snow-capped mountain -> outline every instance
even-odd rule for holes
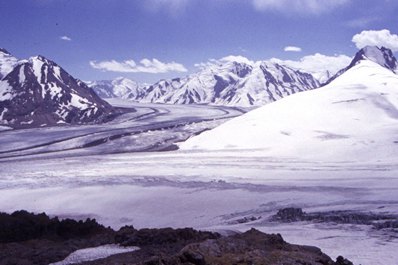
[[[319,87],[319,82],[310,74],[291,69],[291,68],[267,61],[262,61],[254,62],[240,56],[229,56],[218,60],[214,60],[204,65],[200,71],[182,78],[177,78],[169,80],[162,80],[152,85],[147,86],[143,88],[144,93],[133,93],[129,94],[128,98],[135,101],[178,104],[189,104],[193,103],[244,106],[260,106],[298,92],[313,89]]]
[[[142,85],[132,80],[122,77],[120,77],[113,80],[109,80],[91,81],[85,83],[96,92],[96,94],[102,98],[127,98],[129,94],[132,97],[141,97],[144,92]]]
[[[84,123],[101,122],[108,119],[117,112],[114,108],[95,94],[86,84],[70,75],[58,65],[42,56],[36,56],[29,59],[16,62],[13,67],[0,81],[0,124],[17,128],[21,127],[51,125],[62,123],[69,123],[73,124]],[[8,55],[3,51],[3,58]]]
[[[377,56],[377,60],[369,54],[369,50],[378,54],[391,54],[385,49],[373,48],[362,49],[358,54],[367,55],[353,60],[353,65],[331,83],[318,89],[296,94],[262,107],[229,121],[214,129],[203,133],[180,144],[181,149],[226,150],[240,150],[245,149],[256,150],[263,156],[312,158],[318,160],[362,160],[373,159],[375,153],[378,159],[398,156],[398,140],[397,136],[398,126],[398,75],[392,72],[389,65],[380,64],[380,58],[387,58]],[[386,61],[396,61],[391,55]]]
[[[334,76],[329,79],[326,83],[327,84],[331,82],[338,77],[359,63],[363,60],[369,60],[374,62],[390,70],[395,73],[398,73],[398,62],[391,50],[384,47],[366,46],[356,53],[355,57],[353,59],[350,64],[346,67],[337,72]]]

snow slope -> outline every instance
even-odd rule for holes
[[[293,95],[271,104],[255,110],[180,144],[180,149],[203,149],[207,150],[226,149],[236,150],[247,149],[260,149],[265,156],[298,157],[316,159],[341,160],[380,159],[398,156],[398,76],[388,69],[370,60],[364,59],[348,70],[330,84],[319,89]]]

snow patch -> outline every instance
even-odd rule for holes
[[[10,127],[4,126],[0,126],[0,131],[12,130],[12,128]],[[1,121],[1,117],[0,119]]]
[[[6,108],[4,108],[2,112],[0,114],[0,121],[2,121],[4,117],[4,114],[9,110]]]
[[[62,82],[61,73],[60,67],[53,67],[54,74],[57,79]]]
[[[48,265],[64,265],[75,264],[105,258],[117,254],[131,252],[135,251],[139,249],[138,247],[122,247],[118,245],[111,244],[109,245],[105,245],[93,248],[80,249],[70,254],[67,258],[62,261],[54,263]]]
[[[30,121],[22,122],[20,123],[24,125],[28,124],[31,124],[35,121],[31,120]]]
[[[24,83],[26,79],[24,71],[25,71],[25,65],[22,65],[20,68],[19,76],[19,80],[20,84],[23,84]]]
[[[71,93],[71,104],[72,106],[82,110],[90,107],[90,102],[88,100],[81,97],[75,94]]]

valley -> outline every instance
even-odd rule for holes
[[[39,155],[50,154],[50,156],[89,155],[126,152],[149,151],[163,150],[169,148],[176,142],[183,141],[192,135],[213,128],[226,120],[240,115],[247,111],[239,108],[216,106],[212,107],[197,105],[180,106],[182,105],[148,104],[132,103],[128,101],[119,99],[108,99],[116,107],[129,109],[128,112],[105,124],[81,126],[63,126],[36,128],[17,130],[6,130],[1,132],[0,159],[34,154]]]
[[[205,102],[211,104],[192,104],[191,95],[203,95],[189,86],[169,91],[173,96],[183,96],[170,102],[182,104],[159,104],[153,99],[137,102],[127,96],[117,96],[129,82],[121,79],[101,88],[105,96],[101,98],[85,83],[72,77],[56,64],[42,57],[33,57],[18,64],[1,81],[2,125],[0,133],[0,210],[9,213],[22,209],[35,213],[45,212],[50,216],[80,220],[95,218],[98,222],[115,230],[130,224],[137,228],[190,227],[227,234],[255,229],[268,233],[280,233],[289,243],[318,246],[334,260],[341,255],[359,265],[396,265],[398,243],[398,153],[396,149],[398,64],[390,49],[367,47],[358,52],[349,66],[336,73],[327,85],[314,89],[317,82],[301,90],[292,82],[294,74],[299,76],[298,83],[313,80],[311,75],[291,70],[291,75],[276,64],[269,73],[265,63],[256,63],[266,81],[258,88],[246,78],[242,84],[255,91],[258,102],[269,103],[255,110],[251,101],[242,103],[240,91],[245,91],[232,77],[238,77],[243,63],[228,62],[224,79],[232,82],[218,87],[219,76],[212,76],[208,93],[237,91],[229,102]],[[164,89],[147,89],[148,95],[155,96]],[[3,57],[14,64],[8,52],[3,50]],[[286,80],[293,90],[289,91],[283,82],[277,80]],[[19,103],[25,100],[29,110],[26,115],[25,105]],[[245,99],[255,98],[243,92]]]
[[[163,152],[148,152],[155,143],[165,143],[158,148],[164,148],[195,133],[211,128],[241,113],[238,109],[187,105],[145,105],[135,104],[136,112],[125,114],[107,124],[14,130],[1,132],[0,186],[1,196],[0,209],[7,212],[23,209],[34,212],[45,212],[53,216],[79,219],[94,218],[104,225],[117,229],[125,225],[133,225],[138,228],[185,227],[216,231],[245,231],[252,227],[268,233],[281,233],[288,242],[317,246],[334,259],[340,254],[357,264],[393,264],[397,258],[396,249],[398,242],[396,228],[375,229],[370,225],[358,223],[345,223],[301,221],[289,223],[270,221],[280,208],[299,207],[308,212],[350,211],[355,213],[398,214],[398,200],[395,195],[398,188],[398,162],[395,157],[362,161],[346,160],[326,161],[296,157],[280,157],[264,156],[261,150],[182,150]],[[122,133],[127,136],[93,145],[83,145],[106,137],[111,137]],[[116,100],[110,103],[121,107],[132,103]]]

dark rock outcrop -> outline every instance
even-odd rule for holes
[[[71,253],[79,249],[90,247],[94,247],[114,242],[114,231],[99,224],[93,219],[88,219],[84,221],[77,221],[70,219],[60,220],[57,218],[51,218],[45,214],[35,214],[24,211],[18,211],[11,214],[0,213],[0,265],[13,265],[36,264],[41,265],[59,261],[64,259]]]
[[[349,261],[340,256],[336,262],[315,247],[294,245],[285,242],[280,234],[265,234],[253,228],[245,233],[223,236],[217,233],[198,231],[191,228],[175,229],[170,228],[154,229],[142,229],[138,230],[131,226],[125,226],[118,231],[114,231],[99,224],[95,220],[77,221],[69,219],[63,220],[48,217],[45,213],[35,215],[22,210],[11,214],[0,213],[0,265],[25,265],[36,264],[40,265],[60,261],[74,251],[84,248],[100,246],[105,244],[116,243],[127,246],[137,246],[141,248],[137,251],[115,255],[102,259],[80,263],[80,265],[129,265],[215,265],[246,264],[277,265],[281,264],[298,265],[353,265]]]
[[[77,221],[70,219],[60,220],[57,218],[51,218],[43,213],[37,215],[26,211],[17,211],[11,214],[0,213],[0,243],[18,242],[35,239],[63,240],[82,237],[87,237],[108,231],[105,227],[97,223],[95,219],[87,219],[84,221]]]
[[[285,242],[279,234],[266,234],[254,229],[252,229],[244,233],[232,236],[209,240],[199,243],[190,244],[185,247],[176,255],[169,257],[155,257],[139,264],[146,265],[218,265],[245,264],[277,265],[281,264],[300,265],[304,264],[309,265],[332,265],[353,264],[340,256],[336,263],[326,255],[322,253],[320,249],[314,247],[293,245]]]
[[[285,208],[278,210],[277,214],[271,217],[271,221],[286,222],[308,221],[313,222],[324,222],[344,224],[352,224],[371,225],[374,229],[398,228],[398,216],[393,215],[389,214],[366,212],[342,211],[316,212],[308,213],[304,212],[301,208],[292,208]]]
[[[152,229],[147,229],[135,230],[132,226],[128,226],[120,229],[116,234],[116,242],[124,246],[150,246],[159,245],[176,244],[185,245],[194,242],[203,241],[209,239],[215,239],[220,237],[220,235],[216,233],[206,232],[202,231],[198,231],[191,228],[174,229],[170,228]]]

